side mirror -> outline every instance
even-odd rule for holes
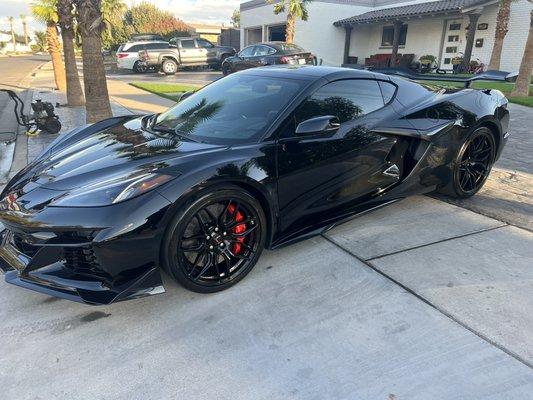
[[[180,101],[184,100],[189,97],[195,93],[194,91],[190,91],[183,93],[180,97],[178,102],[182,102]]]
[[[309,119],[300,123],[295,131],[296,135],[303,136],[317,134],[323,134],[334,133],[339,129],[340,125],[340,121],[338,117],[330,115],[327,116],[317,117]]]

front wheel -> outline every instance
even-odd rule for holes
[[[140,62],[138,61],[136,61],[133,67],[133,71],[136,73],[145,73],[148,71],[148,67]]]
[[[240,190],[229,188],[216,190],[190,202],[175,217],[167,229],[162,249],[164,265],[167,271],[184,287],[195,292],[206,293],[218,292],[234,285],[246,276],[255,265],[264,247],[266,236],[266,218],[261,206],[257,200],[249,194]]]
[[[230,63],[224,63],[221,68],[222,68],[223,77],[224,76],[226,76],[232,73],[231,68],[229,64]]]
[[[490,172],[495,159],[496,149],[494,137],[491,130],[485,127],[482,127],[475,130],[465,141],[460,148],[452,164],[452,178],[446,187],[442,187],[439,191],[452,197],[459,198],[467,198],[472,196],[482,188],[486,181]]]
[[[178,66],[178,65],[175,60],[169,59],[165,59],[162,64],[161,70],[167,75],[173,75],[177,72]]]

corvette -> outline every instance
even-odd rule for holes
[[[320,233],[345,219],[415,194],[438,191],[457,198],[471,197],[482,187],[507,138],[509,115],[506,98],[498,90],[444,89],[377,72],[328,67],[282,66],[251,69],[225,77],[194,93],[159,115],[117,117],[77,128],[61,136],[8,183],[0,197],[0,220],[5,227],[0,234],[0,266],[7,282],[44,293],[93,305],[104,304],[163,292],[161,268],[187,289],[207,293],[229,288],[250,273],[264,248],[272,249]]]

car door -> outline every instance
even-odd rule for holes
[[[252,61],[254,53],[255,45],[254,45],[246,47],[237,54],[238,59],[234,64],[234,71],[238,71],[250,68],[254,67],[253,66]]]
[[[345,213],[347,209],[376,194],[399,180],[399,174],[387,158],[396,142],[395,137],[374,132],[373,128],[377,127],[381,121],[393,119],[396,115],[392,107],[385,105],[378,81],[370,79],[348,79],[327,83],[300,104],[279,129],[278,138],[278,191],[280,227],[283,231],[295,231],[323,220]],[[320,116],[336,116],[341,125],[337,129],[328,133],[300,136],[295,131],[301,122]]]
[[[179,41],[180,47],[179,49],[180,51],[181,64],[198,64],[202,62],[202,60],[206,61],[206,55],[203,50],[197,47],[195,39],[183,39]]]
[[[204,39],[200,38],[196,40],[197,44],[197,47],[201,49],[205,55],[205,62],[208,64],[212,64],[217,62],[217,54],[215,46],[210,42]]]

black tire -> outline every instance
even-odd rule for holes
[[[136,61],[133,67],[133,71],[136,73],[145,73],[148,71],[148,67],[144,66],[146,65],[140,65],[142,64],[138,61]]]
[[[177,72],[178,66],[177,62],[171,59],[166,59],[162,61],[161,70],[164,74],[169,75],[173,75]]]
[[[248,193],[236,187],[227,187],[214,189],[198,197],[193,198],[179,210],[167,228],[162,245],[162,259],[164,267],[176,281],[189,290],[201,293],[213,293],[227,289],[239,282],[253,269],[263,250],[266,238],[266,218],[260,203]]]
[[[232,73],[231,67],[229,63],[226,63],[222,64],[222,72],[223,76],[226,76]]]
[[[472,196],[478,192],[484,185],[489,175],[495,159],[496,147],[494,136],[492,131],[485,127],[480,127],[473,131],[463,143],[460,147],[452,163],[452,175],[448,184],[437,191],[454,198],[467,198]]]

